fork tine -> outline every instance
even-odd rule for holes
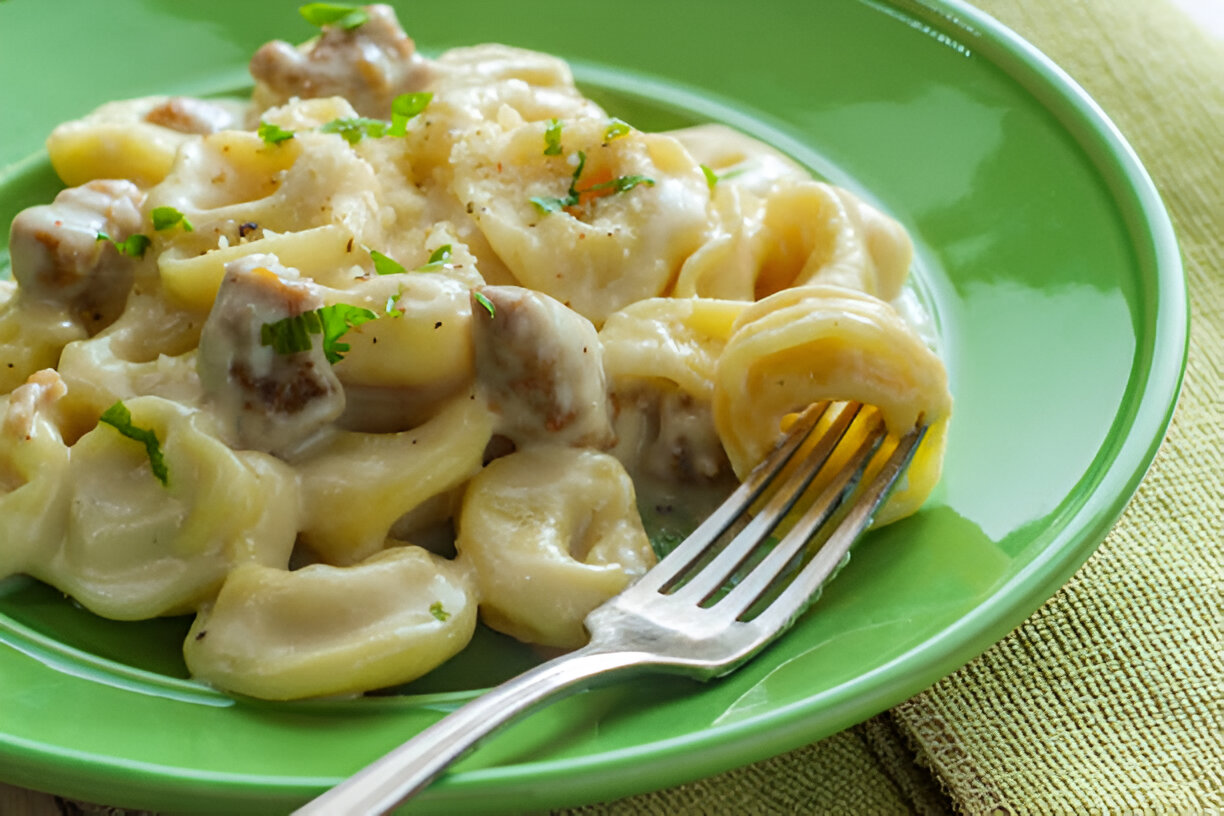
[[[882,419],[878,414],[872,418],[872,426],[851,457],[794,526],[744,578],[723,598],[714,605],[720,614],[738,618],[765,592],[774,585],[778,577],[795,556],[805,549],[861,479],[874,454],[887,435]],[[762,531],[753,543],[760,545],[768,531]],[[795,492],[801,494],[808,484],[794,486]],[[790,483],[779,490],[792,489]],[[741,535],[748,536],[747,528]]]
[[[863,408],[858,404],[847,404],[834,420],[830,428],[790,474],[785,485],[776,490],[764,507],[759,510],[745,528],[708,563],[699,569],[674,595],[678,599],[701,603],[722,586],[745,560],[790,511],[840,442]],[[780,465],[767,473],[771,481],[782,472]],[[804,433],[804,442],[811,432]]]
[[[864,488],[822,546],[800,573],[752,623],[762,634],[761,645],[771,640],[794,621],[818,595],[820,588],[847,560],[850,547],[863,532],[899,477],[904,472],[925,435],[928,425],[917,426],[900,439],[896,447],[870,483]]]
[[[769,456],[759,463],[739,487],[676,548],[634,584],[631,589],[637,593],[656,592],[669,585],[705,553],[709,546],[729,528],[766,489],[774,477],[790,460],[830,407],[832,403],[824,402],[812,405],[801,414]]]

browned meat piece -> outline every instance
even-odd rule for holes
[[[602,360],[602,347],[592,323],[545,294],[516,286],[485,286],[473,295],[473,330],[477,378],[492,409],[501,416],[495,430],[520,446],[534,441],[576,446],[607,447],[614,441]],[[479,296],[486,299],[492,310],[479,302]]]
[[[26,383],[12,392],[7,411],[0,426],[0,433],[15,439],[30,439],[34,432],[35,419],[38,412],[47,410],[67,393],[67,387],[58,373],[52,369],[44,369],[30,375]],[[4,480],[0,478],[0,495],[5,491]]]
[[[310,350],[284,354],[261,342],[262,327],[322,307],[323,301],[307,282],[299,281],[271,255],[253,254],[226,265],[226,273],[200,338],[198,368],[205,394],[236,448],[285,454],[344,412],[344,392],[316,336]]]
[[[81,186],[60,191],[52,204],[35,206],[22,211],[12,222],[10,240],[12,271],[23,297],[67,306],[93,334],[115,320],[122,311],[132,284],[135,258],[120,254],[114,243],[141,231],[144,194],[134,183],[123,180],[96,180]],[[101,233],[114,240],[98,240]]]
[[[204,100],[186,97],[170,97],[147,113],[144,119],[150,123],[188,134],[209,134],[235,126],[235,118],[231,110]]]
[[[250,63],[250,72],[257,82],[256,101],[264,108],[282,104],[292,97],[311,98],[334,96],[345,96],[360,115],[389,120],[393,100],[398,95],[423,89],[429,82],[431,71],[427,61],[416,52],[414,43],[404,32],[390,7],[382,4],[365,6],[369,20],[351,31],[335,26],[325,27],[321,36],[304,50],[282,41],[268,42],[256,52]]]

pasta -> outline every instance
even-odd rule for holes
[[[14,219],[10,240],[13,282],[0,282],[0,579],[22,572],[55,586],[95,613],[120,620],[194,614],[183,655],[193,677],[234,693],[277,699],[360,693],[413,681],[463,650],[479,624],[544,648],[574,648],[585,642],[584,615],[649,569],[657,557],[642,507],[692,495],[695,516],[764,457],[791,415],[817,400],[858,401],[875,406],[895,439],[920,421],[932,425],[905,482],[880,513],[879,524],[916,512],[937,482],[951,403],[944,366],[913,321],[914,298],[903,289],[914,250],[896,220],[756,141],[717,124],[646,134],[583,97],[563,60],[507,46],[483,44],[425,58],[384,5],[354,9],[307,44],[268,43],[251,60],[255,89],[248,102],[156,97],[110,103],[50,134],[47,153],[68,189]]]
[[[581,622],[588,612],[625,588],[630,579],[643,573],[655,560],[636,508],[633,485],[620,463],[610,455],[593,450],[541,445],[515,452],[494,461],[473,479],[463,501],[456,547],[473,566],[479,584],[483,615],[490,624],[525,641],[570,649],[581,645],[587,639]]]

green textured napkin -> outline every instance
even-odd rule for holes
[[[1099,102],[1138,152],[1171,212],[1183,251],[1191,299],[1192,336],[1185,384],[1169,435],[1145,481],[1108,539],[1063,589],[1018,629],[971,664],[884,715],[790,754],[686,786],[564,813],[580,814],[805,813],[887,814],[900,813],[1224,813],[1224,752],[1220,717],[1224,686],[1220,639],[1221,439],[1220,387],[1224,269],[1224,44],[1206,34],[1166,0],[975,0],[979,5],[1053,58]]]

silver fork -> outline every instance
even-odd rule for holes
[[[297,816],[383,814],[417,793],[486,736],[547,701],[579,690],[593,678],[639,671],[666,671],[708,680],[736,669],[789,627],[848,557],[848,552],[911,459],[927,428],[920,425],[903,437],[867,485],[857,485],[886,434],[879,416],[854,404],[816,404],[801,414],[775,449],[713,514],[671,553],[628,589],[591,612],[584,621],[592,637],[586,646],[535,667],[476,698],[296,811]],[[799,501],[857,418],[865,429],[848,460],[780,539],[771,536]],[[823,544],[788,582],[779,578],[793,572],[813,541],[824,538]],[[759,500],[765,503],[725,546],[729,532]],[[802,457],[795,457],[824,417],[826,430]],[[838,508],[852,492],[855,498],[839,513]]]

